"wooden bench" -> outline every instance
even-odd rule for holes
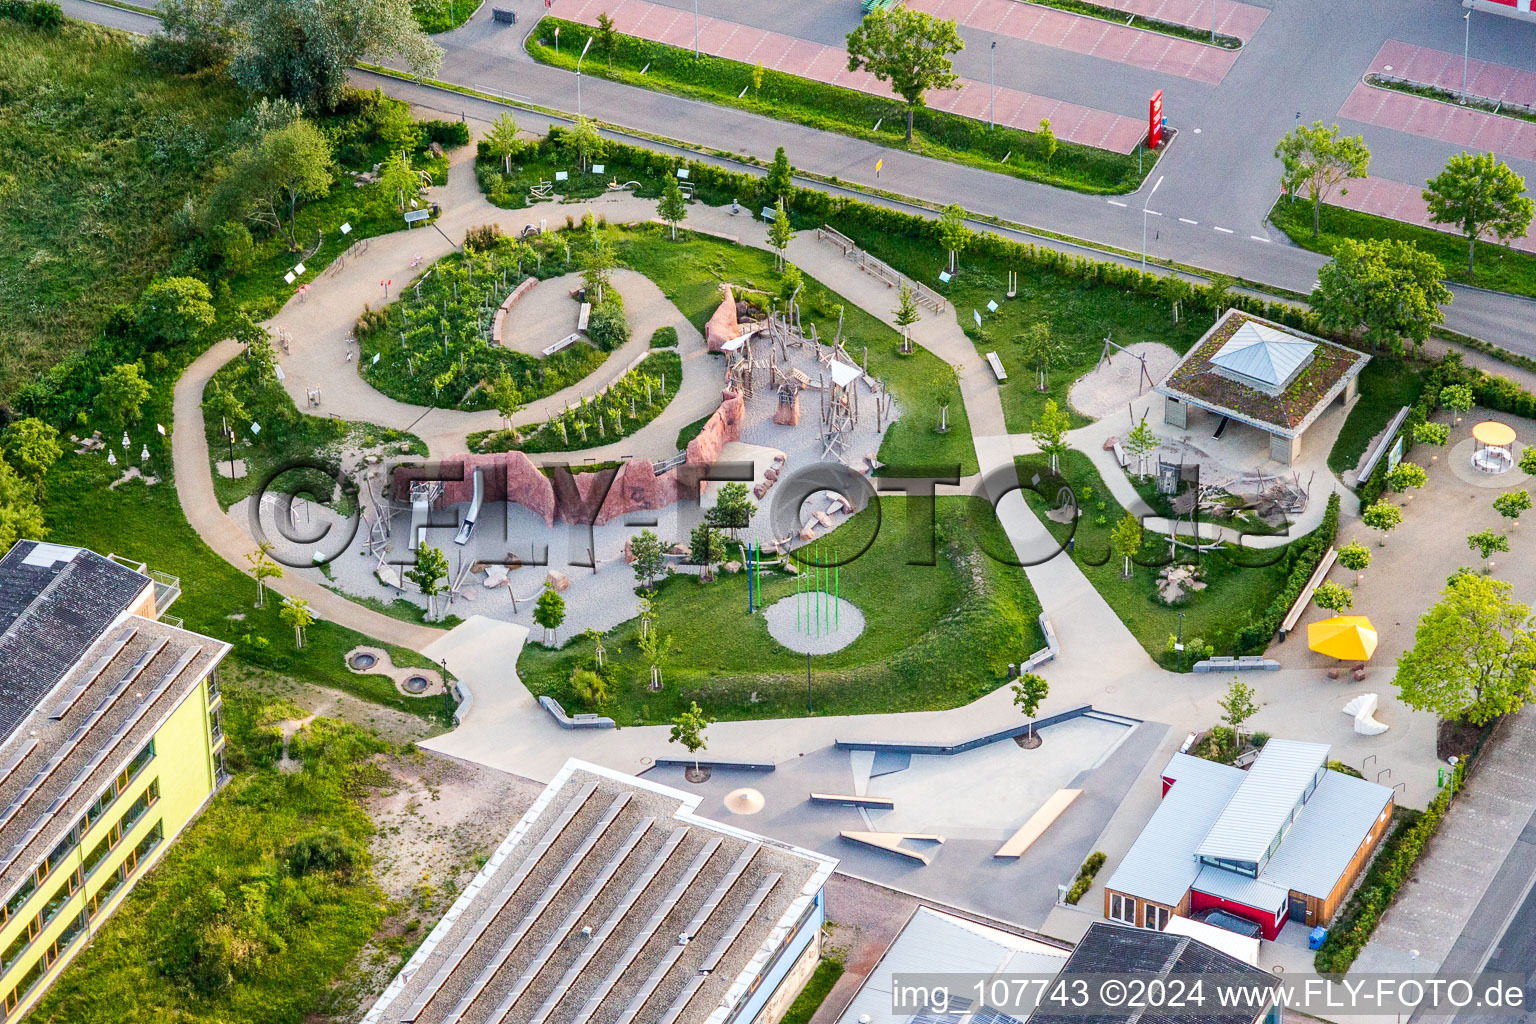
[[[894,808],[894,799],[875,796],[867,796],[832,794],[811,792],[809,796],[810,802],[821,804],[834,804],[846,806],[871,808],[889,810]]]
[[[1122,445],[1118,440],[1113,443],[1113,451],[1117,464],[1121,469],[1125,469],[1127,465],[1127,458]]]
[[[542,350],[542,355],[547,357],[571,345],[581,337],[579,333],[573,333]]]
[[[1008,378],[997,352],[988,352],[986,356],[987,361],[995,376],[998,382],[1005,382]]]
[[[583,302],[580,306],[578,318],[577,329],[577,333],[585,333],[588,327],[591,310],[591,304],[587,302]]]
[[[1075,800],[1081,793],[1081,789],[1058,789],[1028,820],[1025,824],[994,853],[994,858],[1017,859],[1034,843]]]

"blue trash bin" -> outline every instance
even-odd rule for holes
[[[1308,945],[1310,950],[1316,950],[1320,949],[1326,939],[1328,933],[1327,929],[1322,926],[1315,926],[1311,931],[1309,935]]]

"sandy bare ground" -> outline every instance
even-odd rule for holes
[[[1127,346],[1125,351],[1113,350],[1109,362],[1084,375],[1074,382],[1069,392],[1069,401],[1072,407],[1084,415],[1097,419],[1125,410],[1126,406],[1152,389],[1147,380],[1158,383],[1179,360],[1178,354],[1166,344],[1144,342]],[[1142,375],[1143,358],[1147,376]]]

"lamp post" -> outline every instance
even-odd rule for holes
[[[698,4],[698,0],[694,0],[693,9],[694,31],[694,55],[696,59],[699,57],[699,47]]]
[[[581,65],[594,37],[588,36],[587,40],[579,57],[576,69],[576,77],[578,104],[578,118],[582,117],[581,80]]]
[[[811,665],[811,655],[808,650],[806,657],[807,657],[807,712],[812,714],[812,688]]]
[[[1214,46],[1216,37],[1216,4],[1215,0],[1211,0],[1212,4],[1211,38],[1211,42]]]
[[[1149,207],[1151,199],[1162,183],[1164,176],[1160,175],[1144,202],[1143,215],[1143,250],[1141,264],[1141,270],[1145,273],[1147,261],[1147,219],[1149,215]]]
[[[1181,610],[1178,614],[1176,649],[1179,670],[1182,671],[1182,656],[1183,652],[1182,631],[1182,621],[1184,614]]]
[[[1460,101],[1461,105],[1466,105],[1466,99],[1469,56],[1470,28],[1470,16],[1471,12],[1469,8],[1464,15],[1465,28],[1464,39],[1464,54],[1463,77]]]
[[[996,41],[992,40],[990,48],[990,80],[989,103],[989,129],[995,128],[995,57]]]

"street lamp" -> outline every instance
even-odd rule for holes
[[[989,129],[995,128],[995,57],[996,41],[992,40],[990,48],[990,81],[989,104]]]
[[[1464,15],[1465,28],[1464,39],[1464,54],[1463,77],[1460,102],[1462,106],[1466,104],[1466,99],[1470,34],[1470,18],[1471,10],[1469,9]]]
[[[699,42],[698,7],[698,0],[694,0],[693,8],[694,32],[694,55],[696,59],[699,57]]]
[[[593,40],[593,36],[589,36],[578,59],[576,70],[576,79],[578,99],[578,118],[582,117],[581,81],[581,64]]]
[[[1211,42],[1214,46],[1216,38],[1216,4],[1215,0],[1212,1]]]
[[[1147,219],[1150,213],[1162,214],[1148,210],[1151,199],[1162,183],[1164,177],[1160,175],[1152,189],[1148,194],[1144,203],[1143,214],[1143,250],[1141,264],[1141,270],[1145,273],[1147,261]]]

